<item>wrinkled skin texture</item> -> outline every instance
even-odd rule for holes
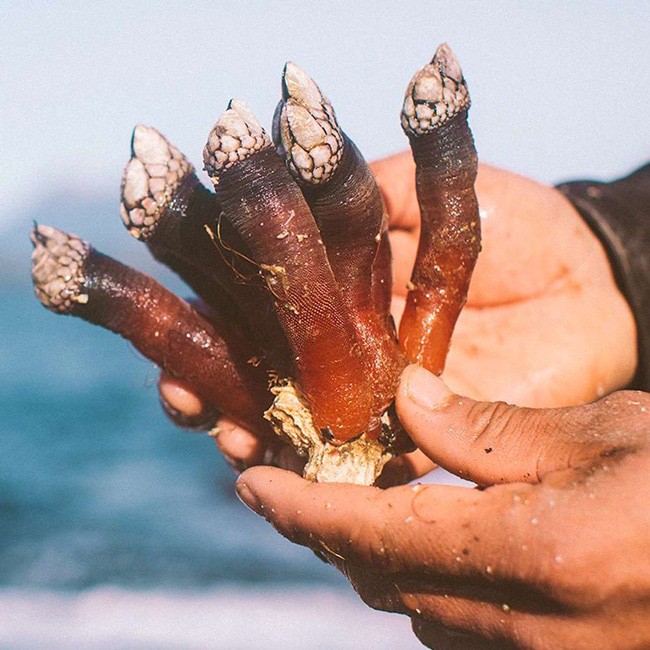
[[[428,371],[411,365],[404,374],[397,397],[398,414],[415,443],[432,461],[487,488],[483,490],[437,485],[402,486],[384,490],[337,484],[310,484],[289,471],[260,467],[246,471],[238,481],[238,492],[243,501],[292,541],[310,547],[342,571],[370,607],[410,615],[416,636],[426,645],[438,650],[467,648],[602,649],[648,648],[650,644],[650,487],[650,394],[621,391],[588,406],[556,409],[525,409],[500,403],[480,402],[455,395]]]
[[[444,374],[445,380],[457,393],[484,400],[503,400],[523,406],[548,407],[586,403],[625,385],[632,379],[636,363],[635,325],[630,309],[616,287],[605,251],[572,206],[557,190],[495,167],[480,164],[476,187],[482,218],[483,248],[473,275],[467,304],[458,320]],[[402,153],[372,164],[389,212],[394,274],[393,313],[399,322],[418,241],[419,213],[415,188],[415,169],[410,153]],[[262,441],[229,421],[222,421],[216,444],[237,469],[266,462],[299,468],[300,462],[291,451],[280,447],[276,441]],[[405,482],[432,469],[432,462],[417,451],[390,463],[382,478],[384,484]],[[161,398],[181,414],[188,408],[197,414],[196,398],[191,398],[182,382],[161,377]]]

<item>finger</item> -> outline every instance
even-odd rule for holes
[[[533,409],[516,407],[500,402],[479,402],[453,394],[442,381],[421,367],[412,365],[403,373],[396,399],[398,413],[400,420],[419,448],[436,463],[455,474],[482,485],[516,481],[537,482],[545,472],[573,467],[611,447],[601,436],[592,435],[594,420],[598,412],[593,406],[558,409]]]
[[[178,426],[186,429],[208,430],[213,428],[219,416],[219,412],[217,408],[209,404],[194,392],[189,385],[162,372],[159,379],[158,386],[162,408],[170,419]]]
[[[540,630],[540,621],[538,614],[555,612],[546,603],[539,605],[534,594],[528,591],[522,599],[510,595],[507,587],[500,589],[484,589],[466,581],[460,590],[456,584],[445,587],[439,583],[434,587],[427,585],[424,591],[418,592],[405,587],[401,580],[366,566],[348,565],[343,568],[345,575],[364,602],[373,609],[404,614],[411,616],[416,634],[424,641],[423,637],[436,640],[434,647],[467,648],[509,648],[512,641],[532,638],[534,630]],[[518,600],[524,604],[520,609],[515,604]],[[335,557],[331,564],[338,564]]]
[[[239,473],[250,467],[261,465],[270,465],[301,474],[305,460],[298,456],[294,449],[275,436],[258,435],[247,430],[231,420],[223,417],[212,432],[217,447],[232,467]]]
[[[400,455],[388,462],[381,474],[375,483],[376,487],[386,488],[405,484],[423,476],[434,469],[437,466],[419,449],[409,453]]]
[[[512,500],[505,487],[483,492],[460,487],[435,485],[398,487],[385,490],[340,484],[312,484],[295,475],[266,468],[253,468],[241,476],[237,484],[238,494],[245,504],[264,517],[283,535],[296,543],[329,553],[344,565],[359,565],[394,575],[426,577],[465,576],[488,584],[499,579],[524,580],[530,571],[521,558],[521,545],[527,540],[531,526],[523,524],[523,518],[529,516],[524,508],[514,509]],[[496,495],[507,494],[507,503]]]
[[[250,467],[262,464],[270,442],[264,437],[256,435],[227,418],[221,418],[211,433],[219,450],[230,464],[236,471],[241,472]]]
[[[504,650],[513,646],[504,645],[502,641],[490,641],[472,634],[448,628],[438,623],[433,622],[422,616],[412,616],[412,628],[415,635],[424,646],[438,650]]]
[[[486,602],[471,596],[462,597],[445,594],[412,594],[401,591],[402,601],[413,617],[414,624],[418,622],[418,638],[423,640],[420,634],[430,637],[432,633],[445,633],[452,640],[460,645],[449,647],[472,648],[491,648],[530,647],[531,641],[539,631],[541,618],[536,612],[515,609],[511,604],[507,591],[503,592],[500,602]],[[485,645],[471,645],[480,639]],[[556,647],[553,643],[548,647]]]
[[[409,611],[403,604],[399,590],[392,576],[364,565],[354,565],[349,562],[344,562],[326,551],[321,552],[329,563],[344,574],[357,594],[365,604],[375,610],[409,615]]]

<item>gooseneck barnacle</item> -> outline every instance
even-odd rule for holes
[[[185,377],[200,393],[217,406],[229,404],[228,410],[243,424],[258,431],[265,430],[261,414],[270,401],[265,393],[263,369],[246,362],[255,354],[249,342],[227,323],[217,318],[207,319],[186,302],[164,288],[152,278],[100,253],[78,238],[47,226],[35,225],[32,232],[33,251],[33,274],[37,295],[44,305],[58,313],[75,315],[106,328],[128,339],[143,354],[174,376]]]
[[[402,110],[402,127],[409,139],[416,166],[416,187],[421,219],[421,234],[405,310],[400,325],[399,335],[401,346],[411,361],[422,365],[436,374],[442,372],[455,323],[466,300],[469,283],[480,249],[480,223],[477,200],[474,188],[478,164],[473,138],[467,122],[470,99],[460,65],[448,45],[443,44],[437,50],[431,62],[415,75],[408,86]]]
[[[466,117],[470,99],[459,63],[448,46],[444,45],[408,85],[401,118],[415,159],[422,225],[418,252],[398,338],[390,313],[392,275],[388,219],[379,188],[365,159],[338,123],[333,106],[310,76],[293,63],[286,64],[282,79],[282,96],[273,120],[273,140],[243,101],[232,100],[210,133],[202,158],[215,192],[204,188],[187,158],[156,129],[139,125],[133,132],[131,158],[123,174],[120,213],[129,233],[147,245],[152,254],[182,277],[201,299],[206,308],[197,308],[175,296],[150,277],[105,256],[80,239],[43,225],[33,227],[33,278],[37,297],[51,311],[75,315],[122,335],[169,374],[184,380],[213,407],[262,436],[272,429],[306,457],[305,475],[312,480],[372,483],[390,457],[412,447],[394,412],[394,395],[401,370],[412,360],[438,373],[442,370],[453,328],[465,300],[471,274],[480,246],[480,229],[474,188],[477,160]]]
[[[387,219],[380,190],[368,165],[355,145],[340,129],[331,105],[311,78],[294,64],[287,64],[283,77],[283,96],[279,110],[279,128],[275,135],[279,152],[285,156],[289,169],[301,188],[324,241],[331,267],[353,322],[373,396],[373,414],[376,418],[385,412],[393,400],[398,379],[406,361],[395,342],[394,328],[388,310],[392,284],[389,244],[385,252],[389,255],[378,258],[382,264],[376,264]],[[312,163],[308,174],[296,164],[297,151],[306,152]]]

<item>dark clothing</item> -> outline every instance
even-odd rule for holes
[[[630,387],[650,392],[650,163],[626,177],[609,183],[593,181],[576,181],[562,184],[557,187],[573,204],[603,244],[610,259],[617,283],[633,312],[636,321],[638,342],[638,364],[636,374]]]

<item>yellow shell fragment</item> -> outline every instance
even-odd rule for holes
[[[363,435],[340,446],[335,446],[323,439],[321,433],[314,423],[311,413],[306,402],[299,392],[294,383],[289,380],[271,388],[275,398],[271,407],[263,415],[272,425],[277,434],[291,443],[300,455],[308,457],[303,476],[309,480],[319,482],[338,482],[362,485],[372,485],[381,472],[385,464],[392,456],[380,443]]]

